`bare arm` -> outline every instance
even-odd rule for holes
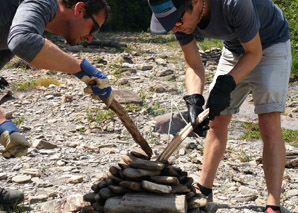
[[[31,64],[39,68],[53,70],[71,74],[77,73],[77,72],[81,71],[80,65],[81,61],[69,54],[63,51],[57,46],[50,41],[46,39],[44,44],[41,50],[36,56],[30,63]]]
[[[187,68],[186,73],[186,82],[187,94],[202,94],[204,89],[205,79],[205,72],[198,49],[197,45],[195,40],[194,40],[186,45],[181,46],[184,56],[186,63]]]
[[[257,33],[257,34],[253,39],[246,43],[241,43],[245,50],[245,54],[243,56],[238,62],[235,67],[231,70],[229,74],[232,75],[236,83],[236,84],[242,79],[255,68],[260,61],[262,57],[262,47],[259,35],[259,33]]]

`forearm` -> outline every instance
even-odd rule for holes
[[[205,73],[203,65],[202,66],[195,71],[195,70],[189,67],[187,69],[186,73],[186,77],[185,81],[186,81],[187,94],[203,94],[205,81]]]
[[[248,74],[258,65],[262,58],[262,47],[259,35],[259,33],[257,33],[257,35],[250,41],[246,43],[241,43],[245,50],[245,54],[240,59],[236,65],[230,72],[229,74],[232,75],[236,83],[236,84],[241,80]]]
[[[33,65],[34,66],[43,69],[58,71],[66,73],[73,74],[78,72],[81,71],[80,65],[81,61],[78,59],[67,53],[63,51],[57,46],[50,41],[46,39],[44,44],[41,50],[37,56],[29,63]]]
[[[243,56],[238,62],[235,66],[229,73],[231,75],[232,75],[236,83],[236,84],[241,80],[248,74],[257,66],[261,59],[262,55],[259,55],[263,53],[257,54],[248,52],[243,55]]]
[[[186,73],[186,82],[187,94],[202,94],[204,89],[205,79],[205,72],[203,64],[195,40],[186,45],[182,46],[181,46],[184,56],[186,63],[186,68],[187,66]]]

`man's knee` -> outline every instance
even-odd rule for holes
[[[259,126],[261,135],[264,141],[265,140],[269,140],[269,141],[273,140],[277,140],[277,139],[282,137],[281,130],[280,112],[273,112],[271,113],[259,114]]]
[[[212,121],[210,121],[209,126],[210,126],[210,130],[227,130],[229,124],[231,119],[232,115],[219,115],[221,116],[216,116],[214,120]]]

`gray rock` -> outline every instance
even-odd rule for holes
[[[160,174],[160,171],[156,171],[141,169],[127,168],[123,170],[123,173],[126,177],[131,178],[138,178],[146,176],[155,176]]]
[[[143,180],[142,183],[142,187],[146,190],[151,192],[160,193],[168,194],[171,193],[172,189],[172,187],[167,185],[157,184],[149,181]]]
[[[30,204],[40,203],[43,202],[47,201],[48,197],[47,195],[40,195],[36,196],[29,196],[29,200],[28,198]]]
[[[179,183],[179,181],[177,177],[165,176],[154,176],[150,177],[150,180],[156,183],[171,185],[178,185]]]

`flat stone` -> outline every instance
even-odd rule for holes
[[[75,195],[71,195],[66,198],[66,201],[62,210],[62,212],[77,212],[81,210],[84,206],[88,206],[89,204],[89,203],[84,201],[83,199],[83,195],[79,194],[73,194]]]
[[[149,158],[147,154],[142,150],[134,148],[130,150],[130,154],[131,154],[136,157],[146,160],[149,160]]]
[[[129,191],[125,188],[120,186],[109,185],[108,188],[112,191],[117,194],[123,194]]]
[[[158,184],[144,180],[142,182],[142,187],[146,190],[151,192],[160,193],[168,194],[171,193],[172,189],[172,187],[167,185]]]
[[[140,178],[146,176],[155,176],[160,174],[160,171],[154,171],[141,169],[127,168],[124,171],[123,169],[123,173],[126,177],[131,178]]]
[[[163,169],[165,165],[164,164],[159,162],[146,160],[135,157],[132,155],[124,155],[126,156],[122,156],[122,158],[125,162],[126,163],[130,166],[139,169],[143,169],[148,170],[159,171]]]
[[[115,194],[108,188],[104,188],[99,191],[99,195],[102,197],[100,198],[107,199],[113,196]]]
[[[40,171],[37,169],[24,169],[19,172],[26,175],[31,175],[33,177],[40,177]]]
[[[180,185],[173,185],[172,188],[172,193],[176,194],[177,192],[177,194],[182,193],[189,193],[191,190],[186,186],[182,184],[178,184]]]
[[[139,182],[129,181],[123,181],[119,183],[119,185],[131,190],[136,191],[142,191],[142,189],[141,185],[143,185]]]
[[[41,208],[41,212],[50,213],[60,213],[62,208],[63,202],[58,200],[50,200],[52,201],[48,201],[42,204]]]
[[[298,196],[298,190],[296,189],[291,189],[293,190],[288,190],[286,193],[286,197],[289,198],[294,196]]]
[[[32,146],[38,149],[53,149],[57,148],[57,145],[46,141],[45,139],[40,139],[33,141],[33,145]]]
[[[127,103],[140,104],[140,106],[143,102],[143,101],[140,96],[136,93],[132,91],[128,90],[113,90],[115,100],[116,100],[121,104],[129,104]]]
[[[7,178],[7,174],[5,173],[0,173],[0,180],[8,179]]]
[[[33,196],[29,196],[29,203],[32,204],[39,203],[47,201],[48,197],[49,196],[42,194],[44,195]]]
[[[19,175],[12,178],[12,180],[13,182],[18,183],[25,183],[31,181],[31,176],[29,175]]]
[[[171,185],[178,185],[179,183],[179,181],[177,177],[165,176],[153,176],[149,179],[152,181],[156,183]]]
[[[76,184],[79,183],[83,181],[83,176],[73,176],[67,180],[67,184],[68,183]]]

